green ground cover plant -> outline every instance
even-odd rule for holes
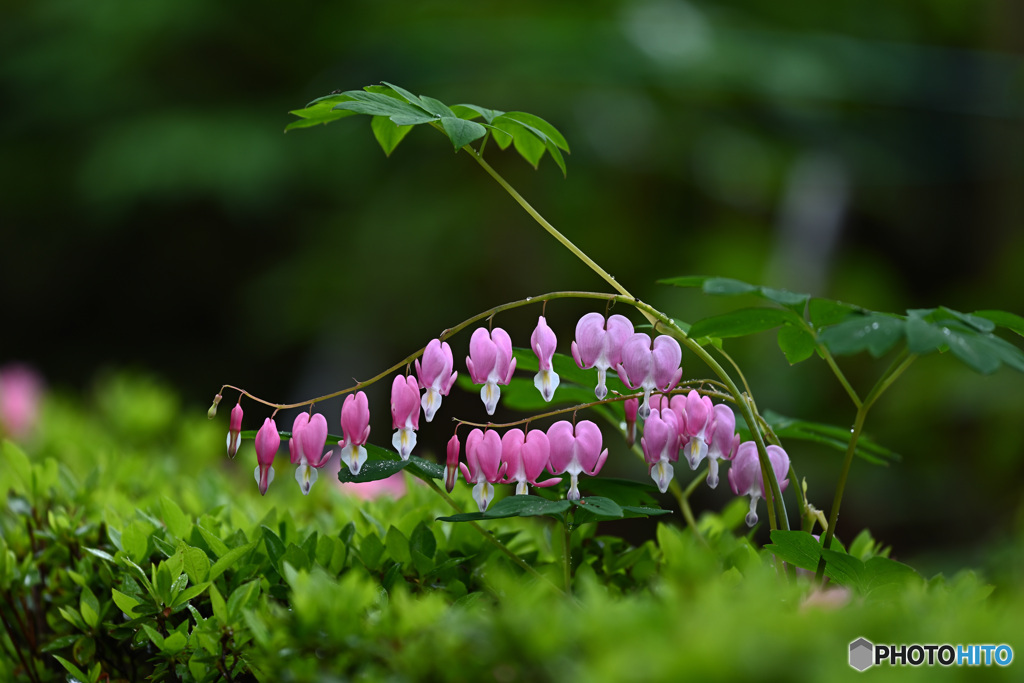
[[[180,414],[177,395],[137,376],[112,376],[88,406],[51,397],[44,407],[45,431],[23,443],[3,442],[0,484],[7,497],[0,521],[0,585],[4,679],[101,681],[550,680],[806,680],[861,675],[847,664],[849,643],[859,636],[881,643],[1002,644],[1018,650],[1024,592],[1018,578],[992,583],[967,569],[953,576],[923,576],[865,530],[842,540],[834,535],[849,472],[858,456],[865,467],[898,462],[900,456],[863,434],[871,408],[922,354],[944,353],[983,375],[1005,366],[1024,372],[1024,353],[1004,337],[1024,336],[1024,319],[1005,311],[958,312],[941,306],[896,314],[720,277],[683,275],[663,281],[742,305],[694,322],[644,303],[552,226],[483,157],[510,148],[536,167],[546,155],[566,174],[566,137],[537,115],[445,103],[387,84],[327,95],[296,112],[290,131],[364,114],[387,155],[418,125],[439,131],[497,182],[526,213],[606,282],[609,292],[551,292],[495,306],[448,327],[434,340],[370,379],[301,403],[276,403],[232,384],[222,386],[208,415],[215,418],[223,398],[236,399],[228,426]],[[821,424],[762,407],[728,351],[729,340],[770,331],[789,363],[818,362],[849,397],[852,428]],[[456,415],[446,455],[415,450],[420,417],[431,422],[454,386],[480,393],[488,418],[498,403],[527,416],[511,423]],[[791,439],[842,452],[839,481],[832,492],[802,478],[784,448]],[[968,667],[879,667],[864,676],[1012,680],[1019,662]],[[597,310],[580,321],[570,353],[562,353],[544,318],[563,299],[591,300]],[[392,381],[393,451],[369,433],[365,387]],[[650,480],[636,481],[599,476],[610,439],[621,439],[647,466]],[[529,346],[512,343],[498,323],[504,312],[529,307],[540,312]],[[876,383],[855,388],[840,368],[844,356],[864,353],[881,361]],[[406,483],[404,495],[367,500],[350,494],[351,486],[395,477]],[[718,509],[694,509],[690,502],[696,487],[720,484],[738,496]],[[1011,577],[1024,556],[1024,537],[992,562],[999,577]],[[286,443],[299,487],[274,484],[274,463]],[[474,325],[466,371],[455,377],[449,340],[465,339]],[[213,448],[227,430],[229,455],[256,453],[255,478]],[[338,435],[315,405],[345,395]],[[314,488],[318,471],[334,460],[326,443],[339,442],[340,471]],[[650,524],[652,540],[629,542],[618,524]],[[545,446],[538,470],[527,474],[528,445],[538,433]],[[613,318],[627,312],[635,319],[613,353]],[[277,411],[303,408],[290,430],[277,429]],[[265,408],[261,429],[242,428]],[[671,492],[674,508],[663,508],[657,493]]]

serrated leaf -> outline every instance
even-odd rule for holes
[[[441,126],[450,139],[456,152],[466,145],[482,137],[487,133],[487,129],[477,122],[464,119],[452,115],[440,118],[440,122]]]
[[[727,338],[744,336],[768,330],[789,323],[800,325],[800,320],[793,311],[780,309],[760,307],[743,309],[724,314],[702,319],[692,324],[689,334],[693,337],[708,337]]]
[[[881,357],[895,346],[904,336],[905,323],[902,319],[877,313],[871,313],[864,315],[857,315],[842,322],[825,328],[819,336],[819,340],[835,355],[849,355],[867,350],[875,358]]]
[[[371,121],[371,128],[375,138],[388,157],[391,153],[413,128],[413,126],[399,126],[392,122],[389,118],[382,116],[374,116]]]
[[[815,339],[807,329],[801,326],[785,325],[778,330],[777,343],[789,363],[793,365],[807,359],[813,354],[816,347]]]

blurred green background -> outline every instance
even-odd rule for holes
[[[163,379],[199,411],[224,381],[277,401],[299,400],[347,386],[394,363],[451,325],[495,304],[556,289],[603,289],[599,280],[545,235],[467,158],[428,130],[416,131],[387,160],[361,118],[283,135],[289,111],[320,95],[386,80],[441,100],[536,113],[563,130],[572,147],[567,180],[548,159],[534,172],[513,153],[493,153],[492,162],[551,221],[640,297],[688,322],[739,304],[654,284],[657,278],[686,274],[724,275],[892,311],[943,304],[959,310],[998,308],[1024,314],[1024,5],[1013,0],[934,0],[930,3],[606,0],[583,3],[278,3],[264,2],[7,0],[0,8],[0,361],[29,361],[55,389],[84,390],[110,369],[135,368]],[[984,379],[943,357],[923,359],[879,404],[867,432],[906,457],[889,470],[856,463],[839,532],[849,537],[865,526],[925,570],[966,566],[1022,528],[1024,378],[1006,369]],[[816,359],[790,370],[770,335],[729,346],[744,367],[762,409],[845,425],[853,419],[846,397]],[[794,443],[789,449],[816,505],[827,510],[839,465],[837,454]],[[546,312],[566,353],[576,319],[590,307],[559,302]],[[369,390],[376,440],[387,442],[387,384]],[[526,345],[537,311],[499,317],[517,345]],[[885,363],[856,358],[843,364],[865,392]],[[424,451],[443,443],[451,433],[444,416],[420,435]],[[448,402],[448,415],[480,416],[479,403],[471,396]],[[729,496],[719,489],[696,503],[720,507]],[[466,335],[452,343],[460,368],[469,341]],[[336,430],[338,401],[321,405]],[[708,375],[687,358],[686,377]],[[251,403],[246,423],[263,419]],[[624,473],[645,476],[639,463]]]

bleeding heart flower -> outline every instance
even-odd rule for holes
[[[470,340],[470,355],[466,358],[467,367],[474,384],[484,384],[481,390],[481,397],[488,415],[493,415],[500,396],[498,385],[508,385],[516,368],[516,360],[513,356],[511,340],[508,334],[501,328],[494,328],[490,333],[482,327],[475,330]]]
[[[295,475],[297,481],[304,495],[308,495],[311,487],[317,479],[317,469],[325,466],[330,459],[331,451],[324,453],[328,431],[327,422],[323,415],[318,413],[311,415],[304,412],[296,416],[293,426],[289,446],[292,464],[298,465]]]
[[[759,499],[765,497],[763,478],[756,445],[752,440],[740,444],[728,473],[728,479],[734,495],[750,495],[750,510],[746,517],[747,527],[752,527],[757,523],[756,504]],[[772,468],[779,485],[780,491],[784,491],[788,483],[789,457],[781,447],[769,444],[766,449]]]
[[[274,478],[273,460],[280,446],[281,440],[275,421],[266,417],[263,426],[259,429],[255,438],[255,447],[258,465],[254,472],[261,494],[264,496]]]
[[[346,397],[341,410],[340,421],[344,437],[338,443],[341,448],[341,461],[346,463],[352,474],[358,474],[367,458],[365,446],[368,440],[370,429],[369,423],[370,417],[367,398],[364,392],[360,391]]]
[[[474,484],[473,497],[482,513],[494,498],[495,490],[493,484],[500,482],[507,468],[507,463],[501,462],[502,448],[501,440],[496,431],[490,430],[483,432],[479,429],[473,429],[466,440],[466,463],[461,464],[461,470],[467,482]]]
[[[719,460],[731,460],[735,457],[740,441],[740,436],[736,432],[736,422],[735,415],[730,407],[723,404],[716,404],[714,408],[715,416],[713,422],[715,426],[710,438],[707,456],[709,463],[709,470],[707,482],[710,488],[715,488],[719,481]]]
[[[393,419],[393,427],[396,431],[393,437],[393,446],[403,460],[407,460],[416,444],[416,432],[420,413],[419,388],[415,377],[398,375],[393,382],[391,400],[391,411]]]
[[[653,409],[644,424],[644,436],[640,439],[645,459],[649,467],[649,474],[658,486],[660,492],[665,494],[674,475],[672,463],[678,460],[679,453],[678,427],[676,413],[667,408],[661,411]]]
[[[528,495],[528,485],[543,487],[551,486],[561,482],[560,478],[548,479],[542,482],[536,481],[549,463],[550,445],[546,434],[539,430],[534,430],[525,435],[522,430],[516,428],[506,431],[501,440],[502,446],[502,461],[507,464],[506,474],[502,483],[517,482],[516,495]]]
[[[574,425],[564,420],[555,423],[549,427],[547,434],[550,446],[549,471],[553,474],[569,473],[571,478],[570,488],[567,494],[568,500],[579,500],[578,477],[581,472],[593,477],[599,472],[608,456],[607,449],[601,450],[602,438],[600,430],[594,422],[584,420]]]
[[[420,386],[425,390],[421,400],[421,404],[426,421],[431,422],[442,401],[441,396],[447,396],[457,377],[457,372],[453,372],[454,361],[452,351],[448,343],[435,339],[428,343],[421,360],[416,358],[415,367]]]
[[[531,336],[531,346],[539,361],[539,370],[534,379],[534,383],[546,402],[550,402],[559,383],[559,376],[553,369],[552,362],[557,343],[556,335],[547,324],[544,316],[539,316],[538,324]]]
[[[622,346],[621,361],[615,366],[620,379],[633,390],[644,388],[644,400],[638,411],[640,417],[646,421],[650,411],[650,395],[655,389],[665,392],[669,391],[677,385],[682,376],[681,359],[681,348],[675,339],[667,335],[660,335],[654,339],[653,345],[649,336],[643,333],[635,333]]]
[[[581,369],[597,368],[598,380],[594,394],[599,401],[607,397],[606,375],[607,369],[616,367],[620,361],[622,346],[633,333],[632,323],[622,315],[611,315],[607,320],[599,313],[593,312],[585,315],[580,319],[576,327],[576,339],[571,345],[571,350],[574,360]]]

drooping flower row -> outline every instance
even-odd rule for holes
[[[466,439],[466,461],[460,463],[460,443],[456,434],[448,443],[445,471],[446,489],[452,491],[460,469],[467,483],[473,484],[473,496],[481,511],[485,511],[495,495],[494,484],[516,483],[516,495],[527,495],[529,485],[545,487],[561,483],[561,477],[539,481],[539,477],[546,471],[553,475],[569,474],[571,483],[566,497],[570,500],[579,500],[578,475],[597,476],[609,454],[607,448],[602,449],[602,434],[595,423],[585,420],[575,424],[564,420],[553,423],[546,431],[535,429],[527,433],[517,428],[508,429],[501,437],[496,430],[473,429]]]
[[[672,465],[682,453],[693,470],[706,458],[710,461],[707,482],[713,489],[719,482],[719,461],[737,459],[729,473],[730,486],[737,495],[752,495],[750,519],[756,521],[755,504],[764,494],[759,476],[752,480],[750,472],[761,474],[754,447],[751,466],[748,444],[740,445],[732,410],[692,391],[685,395],[654,395],[672,391],[682,378],[681,349],[676,340],[664,334],[655,338],[635,332],[628,318],[590,313],[579,320],[570,352],[580,369],[597,369],[596,398],[607,398],[606,372],[613,368],[623,383],[633,391],[643,390],[643,402],[633,397],[625,402],[628,442],[634,441],[638,416],[645,424],[641,445],[652,479],[664,493],[675,475]],[[494,430],[472,430],[466,442],[466,462],[460,465],[467,482],[474,484],[474,497],[483,510],[494,497],[493,484],[517,482],[517,494],[526,494],[528,485],[549,486],[561,480],[536,481],[542,472],[571,475],[570,499],[578,499],[578,474],[597,474],[608,452],[600,453],[601,433],[589,420],[574,425],[564,421],[553,424],[547,432],[510,430],[501,437]],[[396,376],[392,382],[391,405],[394,449],[406,460],[415,448],[421,408],[430,423],[457,378],[450,345],[435,338],[415,362],[416,375]],[[493,414],[500,397],[499,386],[509,384],[516,367],[510,336],[500,328],[477,328],[472,335],[466,365],[473,382],[482,386],[480,395],[489,416]],[[334,451],[325,452],[327,428],[324,416],[304,413],[295,418],[289,449],[301,490],[306,494]],[[354,475],[358,474],[367,457],[365,446],[370,433],[367,395],[360,391],[345,398],[341,413],[342,438],[340,456]],[[542,315],[530,339],[540,367],[533,381],[545,401],[551,401],[560,381],[552,363],[558,340]],[[273,480],[273,458],[281,444],[275,421],[268,417],[255,438],[258,464],[254,474],[262,494]],[[448,446],[446,485],[450,491],[458,474],[460,444],[454,435]],[[242,414],[240,404],[232,410],[227,452],[233,457],[238,448]],[[789,460],[782,449],[772,445],[772,464],[783,489]]]

